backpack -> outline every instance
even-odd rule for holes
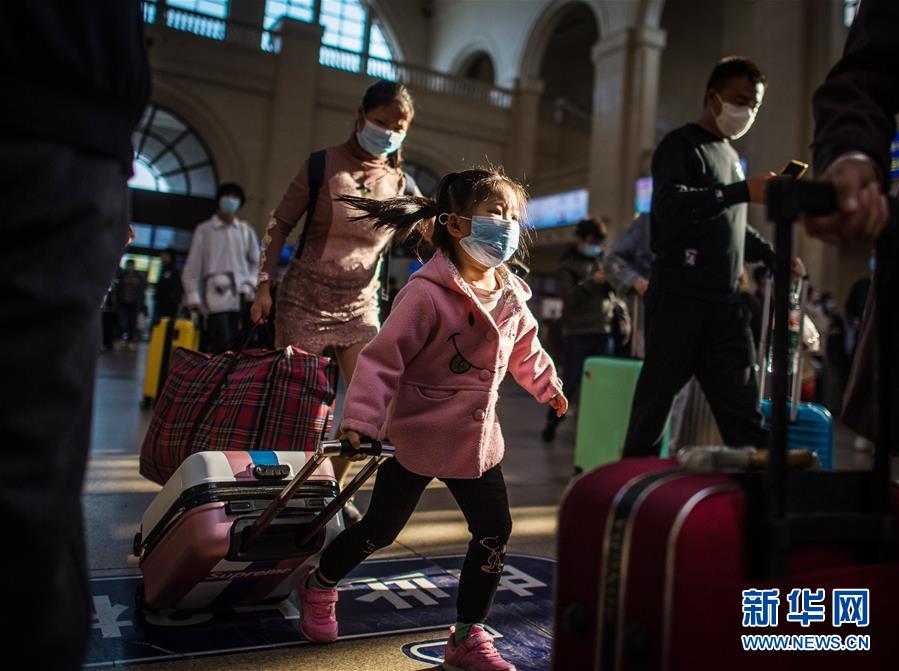
[[[295,259],[299,260],[305,245],[307,235],[313,221],[318,197],[324,180],[326,150],[321,150],[311,153],[308,160],[308,175],[309,197],[305,218],[304,227],[301,233],[295,254]],[[388,287],[390,253],[389,255],[389,244],[381,253],[383,259],[380,282],[381,286],[380,293],[381,300],[386,302],[389,298]],[[404,196],[414,196],[418,187],[413,177],[404,171],[405,181]]]

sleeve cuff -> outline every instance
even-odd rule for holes
[[[354,420],[351,418],[343,418],[340,425],[340,429],[344,431],[348,430],[353,431],[369,438],[376,439],[380,438],[380,429],[373,424],[367,422]]]
[[[189,292],[185,294],[185,303],[188,305],[200,305],[200,300],[198,292]]]
[[[748,185],[746,181],[742,181],[720,187],[723,197],[722,204],[726,207],[742,203],[748,203],[750,200]]]
[[[538,403],[547,403],[549,400],[563,391],[563,385],[561,380],[557,377],[553,377],[544,391],[537,397]]]

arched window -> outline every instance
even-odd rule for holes
[[[318,22],[324,29],[319,57],[320,64],[357,73],[363,69],[363,61],[369,62],[369,66],[365,68],[368,74],[373,74],[372,61],[393,61],[395,52],[385,37],[377,21],[368,8],[359,0],[322,0],[318,3],[313,0],[266,0],[264,20],[264,28],[270,31],[283,16],[306,22]],[[267,44],[264,38],[263,50]]]
[[[217,186],[217,174],[209,152],[199,135],[178,115],[155,104],[149,104],[132,138],[135,151],[133,167],[135,173],[128,185],[134,188],[170,193],[214,198]]]
[[[486,52],[480,51],[467,58],[459,72],[460,76],[466,79],[483,82],[492,85],[495,83],[495,70],[492,59]]]

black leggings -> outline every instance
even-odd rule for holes
[[[442,479],[456,500],[465,517],[472,536],[462,569],[457,604],[457,621],[469,623],[483,621],[489,611],[503,570],[506,546],[512,527],[506,488],[500,465],[496,465],[477,479]],[[329,581],[339,581],[374,551],[390,545],[407,523],[431,477],[418,475],[407,470],[392,458],[384,463],[378,471],[368,511],[360,522],[341,533],[321,554],[320,573]]]

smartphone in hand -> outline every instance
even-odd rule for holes
[[[791,176],[798,180],[805,174],[809,167],[809,164],[794,159],[788,162],[781,171],[781,175]]]

